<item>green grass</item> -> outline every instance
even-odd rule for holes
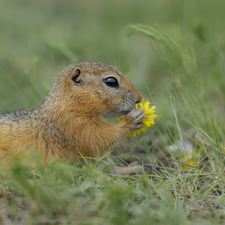
[[[86,0],[82,1],[28,1],[22,0],[17,2],[1,1],[0,6],[0,113],[30,107],[36,107],[42,103],[52,84],[54,78],[63,67],[75,61],[99,61],[117,66],[134,84],[152,104],[156,105],[158,117],[155,124],[144,134],[135,138],[124,139],[120,145],[115,147],[113,157],[120,164],[124,165],[140,158],[146,163],[167,166],[174,170],[155,170],[134,176],[109,176],[94,163],[88,162],[81,164],[77,162],[55,162],[46,166],[41,164],[37,169],[28,166],[15,159],[8,167],[0,165],[0,224],[146,224],[225,224],[224,182],[225,126],[224,113],[225,91],[224,43],[224,1],[179,1],[175,0],[165,1],[126,0],[121,1]],[[170,152],[169,146],[178,142],[182,143],[178,151]],[[191,149],[180,150],[187,143],[191,143]]]
[[[9,169],[1,168],[1,180],[2,190],[0,208],[0,216],[5,225],[9,219],[14,224],[127,224],[137,224],[141,223],[158,224],[190,224],[194,222],[197,224],[220,224],[224,223],[223,204],[223,188],[224,176],[217,174],[217,176],[195,172],[196,173],[179,173],[179,171],[172,173],[161,173],[150,176],[146,174],[134,176],[110,176],[91,166],[65,163],[57,162],[47,166],[42,166],[38,169],[34,169],[24,166],[19,161],[15,161]]]

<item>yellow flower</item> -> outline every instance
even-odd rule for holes
[[[191,168],[189,166],[195,167],[199,162],[202,150],[200,147],[200,149],[196,149],[192,148],[185,152],[179,154],[179,152],[176,158],[178,158],[178,160],[182,162],[179,166],[181,168],[187,169]],[[194,169],[197,170],[197,168]],[[183,163],[185,164],[182,164]]]
[[[145,101],[144,98],[143,98],[141,103],[137,103],[135,106],[135,108],[145,109],[144,110],[145,115],[146,113],[146,117],[139,123],[142,123],[144,126],[142,128],[138,129],[136,129],[128,133],[128,135],[134,135],[132,136],[140,135],[142,131],[143,132],[146,132],[147,128],[151,126],[151,125],[155,123],[154,120],[157,116],[158,115],[154,114],[155,112],[156,106],[154,106],[150,107],[150,103],[149,101]],[[118,117],[119,120],[121,120],[126,116],[121,116],[123,117]]]

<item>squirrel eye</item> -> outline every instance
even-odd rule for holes
[[[80,71],[79,69],[76,69],[71,76],[71,80],[76,84],[74,85],[80,85],[81,84]]]
[[[105,84],[106,84],[111,87],[117,87],[115,88],[119,87],[117,79],[113,77],[109,77],[105,79],[104,80]]]

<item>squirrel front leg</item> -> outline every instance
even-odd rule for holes
[[[128,129],[129,130],[124,133],[126,133],[134,129],[139,129],[143,127],[143,124],[139,122],[142,121],[145,117],[146,116],[143,112],[145,111],[142,109],[137,108],[128,113],[127,116],[117,125],[122,125],[122,130],[125,131],[126,126]],[[121,174],[119,175],[126,174],[131,175],[138,174],[142,173],[144,169],[150,170],[149,169],[149,167],[144,165],[142,165],[138,162],[134,162],[130,164],[130,165],[126,167],[122,167],[115,165],[115,163],[111,160],[109,156],[108,157],[107,155],[106,160],[109,164],[113,165],[108,171],[109,174]]]
[[[135,129],[139,129],[143,127],[143,124],[141,123],[140,122],[145,118],[146,114],[144,113],[144,109],[135,108],[125,116],[125,117],[121,122],[116,125],[119,126],[122,132],[126,134],[128,132]]]
[[[90,136],[87,136],[87,141],[83,142],[85,143],[89,143],[89,144],[92,149],[92,155],[89,156],[92,157],[97,157],[99,153],[102,155],[106,153],[117,141],[127,133],[134,129],[137,129],[142,128],[143,124],[139,123],[141,121],[145,118],[145,114],[143,109],[136,108],[138,109],[134,109],[126,115],[124,119],[118,123],[112,125],[102,122],[101,126],[99,126],[99,121],[98,123],[98,127],[92,128],[94,128],[92,133],[90,133]],[[83,146],[84,149],[88,149],[88,146],[85,147]],[[83,155],[88,156],[88,153]]]
[[[124,119],[118,123],[111,126],[110,130],[115,132],[117,135],[116,137],[112,135],[111,135],[107,137],[107,141],[104,143],[114,143],[122,136],[134,129],[139,129],[143,127],[143,124],[139,123],[145,118],[146,115],[143,109],[136,108],[126,115]],[[108,172],[108,173],[119,174],[130,174],[142,173],[143,169],[141,165],[136,163],[126,167],[120,167],[114,164],[112,160],[108,157],[107,156],[106,161],[112,165],[113,165]]]
[[[145,118],[146,114],[144,113],[144,109],[141,109],[138,108],[134,109],[126,115],[124,119],[118,123],[112,125],[106,124],[103,125],[105,126],[97,130],[97,136],[96,145],[98,148],[107,150],[115,144],[119,139],[132,130],[141,128],[144,126],[140,122]],[[98,145],[98,143],[100,143],[103,145]]]

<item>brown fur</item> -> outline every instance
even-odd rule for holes
[[[121,137],[134,128],[134,118],[128,115],[121,121],[115,124],[109,124],[103,121],[102,117],[113,112],[119,115],[122,108],[125,111],[120,114],[126,114],[131,111],[136,103],[141,101],[142,97],[140,93],[124,75],[116,68],[102,63],[86,62],[80,62],[70,65],[63,69],[56,79],[51,90],[42,105],[35,109],[28,109],[4,115],[0,115],[0,157],[2,160],[6,159],[9,152],[20,156],[25,148],[31,151],[39,150],[42,154],[44,162],[47,162],[53,158],[63,158],[72,157],[76,159],[81,158],[81,154],[85,157],[95,157],[99,154],[101,155],[107,152]],[[120,80],[119,88],[107,88],[102,79],[108,75],[112,75]],[[76,86],[71,79],[71,75],[78,70],[80,71],[81,84]]]

